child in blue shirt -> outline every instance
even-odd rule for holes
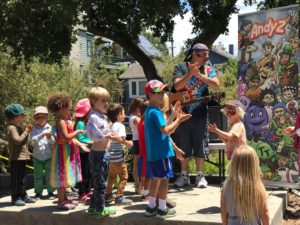
[[[149,99],[149,105],[146,110],[144,115],[145,127],[145,135],[147,159],[152,170],[153,180],[151,181],[149,193],[149,204],[145,213],[146,216],[155,216],[162,219],[175,216],[175,210],[167,208],[166,203],[168,188],[168,180],[173,177],[172,164],[171,157],[175,156],[175,155],[171,139],[169,135],[174,132],[180,123],[190,118],[190,114],[184,114],[176,108],[176,119],[168,125],[160,108],[163,102],[164,91],[168,86],[157,80],[150,80],[145,87],[145,93]],[[156,200],[157,193],[159,196],[159,203],[157,209]]]

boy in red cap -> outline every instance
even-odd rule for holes
[[[190,118],[190,114],[184,114],[176,108],[176,113],[177,117],[171,124],[167,125],[163,113],[160,108],[163,101],[164,91],[168,86],[157,80],[150,80],[145,87],[145,93],[149,100],[149,105],[146,110],[144,115],[145,131],[145,137],[147,158],[153,177],[150,185],[149,196],[149,203],[144,216],[155,216],[162,219],[165,219],[169,217],[175,216],[175,210],[173,209],[167,208],[166,203],[168,188],[168,179],[173,177],[172,165],[171,157],[174,157],[175,155],[171,139],[169,135],[174,132],[180,123]],[[156,195],[159,194],[158,207],[156,205]]]

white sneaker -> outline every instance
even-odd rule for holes
[[[176,180],[174,184],[176,187],[182,187],[188,185],[190,185],[190,178],[186,175],[181,174]]]
[[[196,177],[195,183],[197,187],[201,188],[205,188],[207,187],[208,183],[205,178],[204,175],[198,174]]]

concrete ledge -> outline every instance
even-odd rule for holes
[[[221,224],[220,209],[220,187],[216,186],[210,186],[205,189],[200,189],[192,186],[182,189],[178,189],[170,188],[169,197],[177,202],[176,212],[177,216],[164,221],[154,218],[145,218],[144,211],[148,202],[142,202],[141,197],[133,194],[134,191],[133,184],[129,183],[127,187],[127,196],[134,201],[134,205],[122,207],[117,205],[117,214],[109,218],[97,219],[95,217],[85,214],[86,205],[80,204],[75,210],[67,211],[61,211],[56,208],[55,202],[48,200],[40,200],[34,204],[28,204],[23,207],[10,206],[10,197],[0,198],[0,225],[32,225],[37,224],[50,225],[54,224],[61,225],[83,225],[81,224],[95,225],[100,223],[103,225],[155,225],[207,225]],[[268,202],[270,214],[270,225],[281,225],[283,213],[282,208],[283,200],[271,194],[268,197]],[[28,192],[33,196],[33,189]]]

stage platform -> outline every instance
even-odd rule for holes
[[[117,225],[181,225],[206,225],[221,224],[220,209],[220,186],[215,186],[209,185],[207,189],[202,189],[192,186],[181,189],[170,188],[169,194],[169,198],[177,202],[176,211],[177,213],[175,217],[164,220],[153,218],[148,218],[143,215],[148,202],[142,202],[140,196],[132,194],[134,190],[132,182],[126,186],[126,195],[135,202],[130,206],[117,206],[117,214],[111,217],[97,219],[93,216],[89,216],[84,211],[89,207],[80,203],[75,210],[63,211],[57,209],[54,201],[46,200],[39,200],[34,204],[28,204],[22,207],[11,206],[10,197],[5,197],[0,199],[0,225],[79,225]],[[268,191],[268,203],[270,214],[270,225],[281,225],[283,220],[284,202],[287,192],[285,191]],[[32,195],[34,194],[32,189],[27,192]]]

